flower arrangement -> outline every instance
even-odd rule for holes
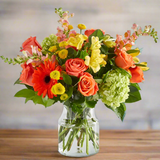
[[[36,37],[29,37],[22,45],[21,51],[24,56],[18,56],[13,59],[4,58],[4,56],[0,56],[4,61],[10,64],[21,64],[22,70],[21,74],[15,84],[22,84],[26,87],[15,94],[15,97],[25,97],[25,103],[31,99],[36,104],[41,104],[48,107],[59,101],[69,108],[71,108],[76,115],[81,115],[85,109],[94,108],[99,99],[104,103],[106,107],[110,109],[123,121],[126,109],[125,103],[132,103],[141,100],[139,83],[144,81],[144,77],[143,72],[149,70],[146,62],[141,62],[137,56],[140,54],[140,48],[134,48],[135,42],[139,36],[152,36],[157,43],[157,32],[150,26],[145,26],[144,30],[136,24],[133,24],[133,33],[129,29],[124,35],[124,37],[117,35],[115,39],[104,31],[100,29],[86,29],[85,24],[78,24],[78,28],[80,29],[80,34],[73,30],[73,26],[69,23],[68,18],[73,17],[75,14],[71,14],[67,11],[62,11],[62,7],[55,10],[55,13],[59,15],[60,19],[59,22],[62,26],[57,28],[57,34],[52,34],[44,39],[40,45],[36,39]],[[64,146],[63,150],[70,150],[71,145],[74,137],[76,137],[79,131],[75,129],[72,133],[74,135]],[[87,141],[91,140],[96,148],[96,142],[91,138],[96,136],[96,133],[89,129],[88,131],[85,131],[87,140],[87,133],[88,133],[90,137]],[[63,139],[62,135],[67,135],[63,126],[60,129],[60,143]],[[76,120],[66,123],[77,124]],[[88,155],[88,146],[86,152]],[[84,140],[81,141],[81,146]]]

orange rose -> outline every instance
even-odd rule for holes
[[[85,65],[84,60],[79,58],[74,58],[76,59],[68,59],[65,64],[66,70],[66,72],[70,75],[78,77],[80,76],[80,74],[88,69],[88,66]]]
[[[129,69],[131,73],[132,77],[130,80],[131,83],[139,83],[143,81],[144,80],[143,75],[144,77],[142,69],[138,66],[134,67],[136,68],[131,68]]]
[[[92,75],[87,72],[83,72],[85,73],[81,74],[80,78],[80,82],[78,84],[78,89],[81,93],[82,95],[87,96],[95,95],[99,89],[97,84],[93,78]]]
[[[88,36],[88,37],[97,29],[89,29],[85,31],[84,34]],[[101,30],[103,33],[104,35],[105,33],[105,31]]]
[[[34,46],[36,46],[40,49],[42,49],[41,45],[40,45],[36,39],[36,37],[32,37],[28,38],[24,43],[23,41],[22,47],[23,49],[19,51],[28,51],[32,56],[32,50],[31,45]]]
[[[34,70],[31,64],[30,62],[30,64],[26,65],[28,64],[22,64],[21,67],[23,68],[22,72],[20,76],[20,79],[18,80],[22,81],[20,82],[26,84],[30,86],[33,86],[32,79],[32,75],[34,72]]]
[[[132,56],[128,54],[123,50],[120,52],[119,52],[115,58],[115,64],[119,67],[123,69],[127,69],[132,66],[134,62]]]

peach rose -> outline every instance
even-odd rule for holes
[[[134,62],[132,56],[128,54],[123,50],[120,51],[122,52],[119,52],[115,58],[115,64],[119,67],[123,69],[127,69],[132,66]]]
[[[70,75],[78,77],[80,76],[80,74],[88,69],[88,66],[85,65],[84,60],[79,58],[74,58],[76,59],[68,59],[65,64],[66,70],[66,72]]]
[[[134,67],[136,68],[131,68],[129,69],[131,73],[132,77],[130,80],[131,83],[139,83],[143,81],[144,80],[143,75],[144,77],[142,69],[138,66]]]
[[[40,49],[42,49],[41,45],[40,45],[36,39],[36,37],[32,37],[28,38],[24,43],[23,41],[22,47],[23,49],[19,51],[28,51],[32,56],[32,50],[31,45],[34,46],[36,46]]]
[[[85,73],[81,74],[80,78],[80,82],[78,84],[78,89],[81,93],[82,95],[87,96],[91,96],[96,94],[99,89],[97,84],[93,78],[93,76],[87,72],[83,72]]]
[[[32,75],[34,72],[34,70],[31,63],[30,64],[26,65],[28,64],[22,64],[21,67],[23,68],[22,72],[20,76],[20,79],[18,80],[22,81],[20,82],[26,84],[30,86],[33,86],[32,79]]]
[[[85,31],[84,34],[88,36],[88,37],[97,29],[89,29]],[[103,33],[104,35],[105,33],[105,31],[101,30]]]

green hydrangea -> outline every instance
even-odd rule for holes
[[[130,90],[128,86],[130,82],[129,76],[126,73],[119,69],[116,69],[109,72],[106,78],[105,83],[101,84],[99,91],[102,102],[109,106],[113,108],[119,107],[120,105],[120,103],[125,102],[129,95],[128,93]]]
[[[48,37],[44,38],[44,40],[43,40],[41,45],[43,50],[45,51],[49,51],[47,50],[52,46],[56,45],[57,41],[57,36],[53,34],[52,34]]]

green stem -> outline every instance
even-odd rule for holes
[[[89,136],[87,128],[86,131],[86,153],[89,154]]]

